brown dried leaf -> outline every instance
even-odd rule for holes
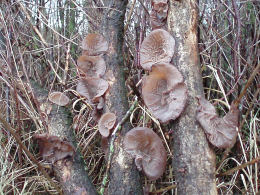
[[[157,64],[152,67],[152,70],[149,75],[144,78],[143,77],[142,95],[145,103],[148,108],[155,118],[159,119],[163,123],[167,122],[172,119],[173,120],[179,117],[185,106],[187,97],[187,87],[183,82],[183,78],[181,74],[172,64],[166,63],[160,63],[162,64]]]
[[[70,99],[65,95],[61,92],[52,92],[49,96],[49,100],[53,103],[54,103],[60,106],[65,106],[69,103]]]
[[[210,143],[215,146],[219,148],[226,148],[231,147],[234,145],[238,133],[236,128],[238,127],[238,121],[239,111],[237,107],[233,104],[232,104],[230,109],[228,113],[222,118],[219,118],[213,105],[203,97],[198,97],[198,101],[199,105],[197,112],[196,118],[204,130]]]
[[[85,49],[84,54],[87,55],[91,56],[98,55],[102,54],[106,52],[107,52],[108,48],[108,44],[107,42],[102,35],[98,34],[91,33],[87,35],[82,42],[82,47],[84,51]]]
[[[78,68],[80,72],[81,73],[85,76],[90,77],[102,77],[105,73],[106,69],[106,65],[104,59],[100,56],[89,56],[83,55],[79,57],[77,61]]]
[[[163,63],[161,62],[169,63],[174,53],[175,41],[173,37],[166,31],[162,29],[159,29],[152,31],[144,40],[141,46],[140,51],[140,63],[142,67],[146,70],[150,70],[152,66],[153,65],[157,63]]]
[[[165,170],[167,156],[166,151],[160,138],[153,130],[145,127],[138,127],[131,129],[125,136],[123,144],[124,144],[124,147],[125,151],[134,157],[136,165],[139,170],[143,170],[146,176],[151,180],[155,180],[162,176]]]
[[[46,133],[44,134],[35,134],[33,137],[38,140],[39,147],[40,151],[40,156],[41,154],[42,158],[49,162],[53,163],[59,160],[65,159],[65,158],[69,157],[73,157],[73,156],[75,152],[74,148],[70,143],[66,141],[62,141],[59,137],[50,135]]]
[[[90,104],[93,103],[97,103],[100,97],[105,94],[105,93],[108,89],[108,82],[105,80],[100,78],[92,77],[87,77],[79,80],[77,87],[77,89],[76,89],[79,94],[85,97],[86,97]]]

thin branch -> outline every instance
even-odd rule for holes
[[[259,75],[259,71],[258,71],[260,67],[260,62],[253,71],[253,72],[250,76],[245,86],[239,96],[235,101],[236,102],[234,102],[237,107],[240,102],[242,98],[246,93],[248,88],[254,80],[254,78],[258,73]]]
[[[235,167],[223,173],[218,174],[217,177],[222,176],[230,175],[234,172],[244,168],[248,166],[249,165],[251,165],[257,163],[259,160],[260,162],[260,156],[250,161]]]

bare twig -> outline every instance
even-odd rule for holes
[[[217,177],[222,176],[230,175],[234,172],[244,168],[248,166],[249,165],[251,165],[257,163],[259,160],[260,162],[260,156],[250,161],[235,167],[223,173],[218,174]]]
[[[236,102],[234,102],[237,107],[240,102],[242,98],[246,93],[248,88],[254,80],[254,78],[258,73],[259,75],[259,71],[258,71],[260,67],[260,62],[253,71],[248,80],[245,86],[242,91],[238,97],[235,101]]]

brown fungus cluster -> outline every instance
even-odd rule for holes
[[[86,98],[87,103],[93,106],[92,117],[96,121],[98,121],[98,129],[102,137],[102,144],[106,149],[110,134],[115,125],[116,121],[116,114],[108,112],[103,114],[103,112],[105,105],[105,95],[109,88],[109,82],[108,73],[106,73],[106,64],[103,55],[105,55],[108,49],[108,44],[102,35],[98,34],[91,33],[86,36],[82,42],[82,47],[83,49],[82,56],[79,57],[77,61],[77,67],[79,75],[79,80],[77,85],[76,90],[80,95]]]
[[[108,90],[109,86],[108,81],[102,78],[106,71],[106,65],[103,56],[108,50],[108,43],[101,34],[90,33],[83,39],[82,44],[83,51],[82,53],[83,55],[78,58],[77,63],[77,67],[80,79],[77,85],[76,91],[82,96],[86,98],[88,103],[94,106],[94,110],[92,114],[95,119],[99,120],[99,112],[103,109],[104,105],[104,98],[105,94]]]
[[[62,160],[69,157],[73,157],[75,153],[75,150],[73,146],[68,142],[60,139],[59,137],[50,135],[46,133],[42,134],[35,134],[34,137],[38,141],[40,152],[41,157],[45,160],[49,162],[54,163],[57,161]]]
[[[176,67],[170,63],[174,53],[175,40],[168,32],[162,29],[158,29],[151,32],[144,40],[141,46],[140,53],[140,62],[142,67],[146,70],[150,71],[149,75],[143,78],[142,95],[145,103],[148,108],[155,118],[164,123],[175,119],[180,116],[186,104],[187,96],[187,88],[184,82],[183,77]]]
[[[171,34],[165,30],[165,26],[168,12],[168,0],[152,0],[152,11],[150,17],[153,31],[144,39],[140,49],[140,63],[143,69],[149,71],[149,76],[144,76],[142,86],[142,96],[145,104],[154,117],[158,119],[161,122],[165,123],[180,116],[185,106],[187,98],[187,88],[184,82],[182,75],[174,65],[170,63],[174,53],[175,41]],[[127,153],[133,156],[138,170],[143,170],[146,176],[151,180],[155,180],[162,176],[166,165],[167,154],[160,138],[153,130],[145,127],[138,127],[129,131],[124,138],[124,147]]]

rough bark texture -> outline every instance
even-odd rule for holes
[[[127,94],[125,84],[124,68],[123,53],[123,47],[124,39],[123,35],[125,11],[126,11],[127,0],[105,0],[105,7],[108,7],[104,14],[104,18],[102,26],[102,33],[108,42],[109,44],[109,49],[108,53],[105,57],[106,64],[107,68],[107,79],[110,85],[109,93],[106,98],[106,102],[107,110],[116,114],[118,123],[126,113],[129,107],[127,99]],[[140,181],[140,177],[132,158],[123,150],[122,145],[122,137],[126,132],[130,130],[130,126],[129,122],[125,122],[119,135],[115,142],[115,149],[113,157],[109,174],[109,182],[108,193],[113,195],[134,194],[142,194],[141,186]]]
[[[173,60],[174,65],[181,71],[185,79],[185,82],[188,88],[188,102],[185,110],[178,121],[173,125],[174,133],[174,140],[173,149],[174,153],[173,166],[175,170],[176,178],[178,185],[178,194],[184,195],[189,194],[195,195],[212,194],[217,194],[215,179],[215,157],[214,152],[210,149],[204,133],[195,118],[196,109],[198,105],[195,97],[198,95],[203,95],[202,79],[200,70],[198,54],[197,27],[198,12],[196,0],[187,0],[177,1],[171,0],[168,18],[168,27],[170,32],[174,37],[176,41],[176,51]]]
[[[80,156],[80,154],[77,150],[73,160],[69,159],[61,160],[56,162],[53,167],[55,174],[62,187],[62,189],[65,195],[69,195],[78,193],[79,194],[93,195],[97,194],[96,190],[91,181],[88,177],[86,172],[84,168],[85,166],[83,161]],[[73,133],[73,129],[71,127],[71,120],[70,114],[68,109],[64,107],[60,107],[56,105],[52,105],[52,110],[48,117],[46,122],[48,126],[49,134],[57,136],[68,141],[76,147],[76,141]],[[38,85],[34,85],[33,89],[38,101],[41,105],[41,108],[46,107],[52,103],[47,102],[48,92],[44,90]]]

